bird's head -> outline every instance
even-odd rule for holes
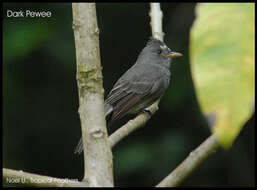
[[[137,64],[151,64],[156,65],[163,66],[167,68],[170,68],[170,63],[173,58],[181,57],[182,55],[181,53],[173,52],[169,49],[165,43],[158,39],[151,37],[150,38],[143,50],[141,52],[137,60]]]
[[[158,39],[151,37],[147,43],[146,48],[145,46],[145,51],[152,55],[153,57],[160,58],[162,60],[169,60],[169,61],[174,58],[180,57],[183,55],[180,53],[176,52],[172,52],[166,44]]]

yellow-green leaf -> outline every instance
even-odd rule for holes
[[[253,112],[255,91],[254,76],[255,59],[254,55],[255,51],[255,32],[254,28],[255,18],[255,14],[254,3],[202,3],[197,5],[196,10],[196,19],[191,31],[191,41],[190,54],[192,66],[192,73],[198,100],[204,115],[215,114],[216,118],[212,130],[216,134],[221,145],[226,148],[230,147],[242,128]]]

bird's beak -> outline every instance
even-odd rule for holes
[[[176,52],[172,52],[167,56],[170,58],[175,58],[183,56],[183,54]]]

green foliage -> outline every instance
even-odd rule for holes
[[[50,26],[37,22],[25,22],[21,21],[17,23],[8,22],[10,23],[4,23],[3,42],[3,54],[4,62],[9,62],[18,60],[22,59],[32,51],[44,42],[53,31],[52,31]],[[25,25],[26,27],[23,26]],[[15,52],[15,57],[14,55]]]
[[[192,60],[192,69],[193,77],[196,88],[198,100],[201,106],[203,112],[207,115],[215,115],[215,122],[212,128],[217,135],[222,146],[226,148],[230,147],[243,126],[252,114],[254,105],[254,40],[254,16],[255,12],[253,3],[221,3],[217,4],[209,3],[203,3],[197,6],[197,18],[191,31],[191,43],[190,52]]]

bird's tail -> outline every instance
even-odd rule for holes
[[[113,110],[113,106],[109,105],[111,104],[105,103],[104,106],[105,118],[106,118],[111,114]],[[74,151],[75,154],[81,154],[83,150],[83,143],[82,138],[80,138],[79,142],[76,147]]]

